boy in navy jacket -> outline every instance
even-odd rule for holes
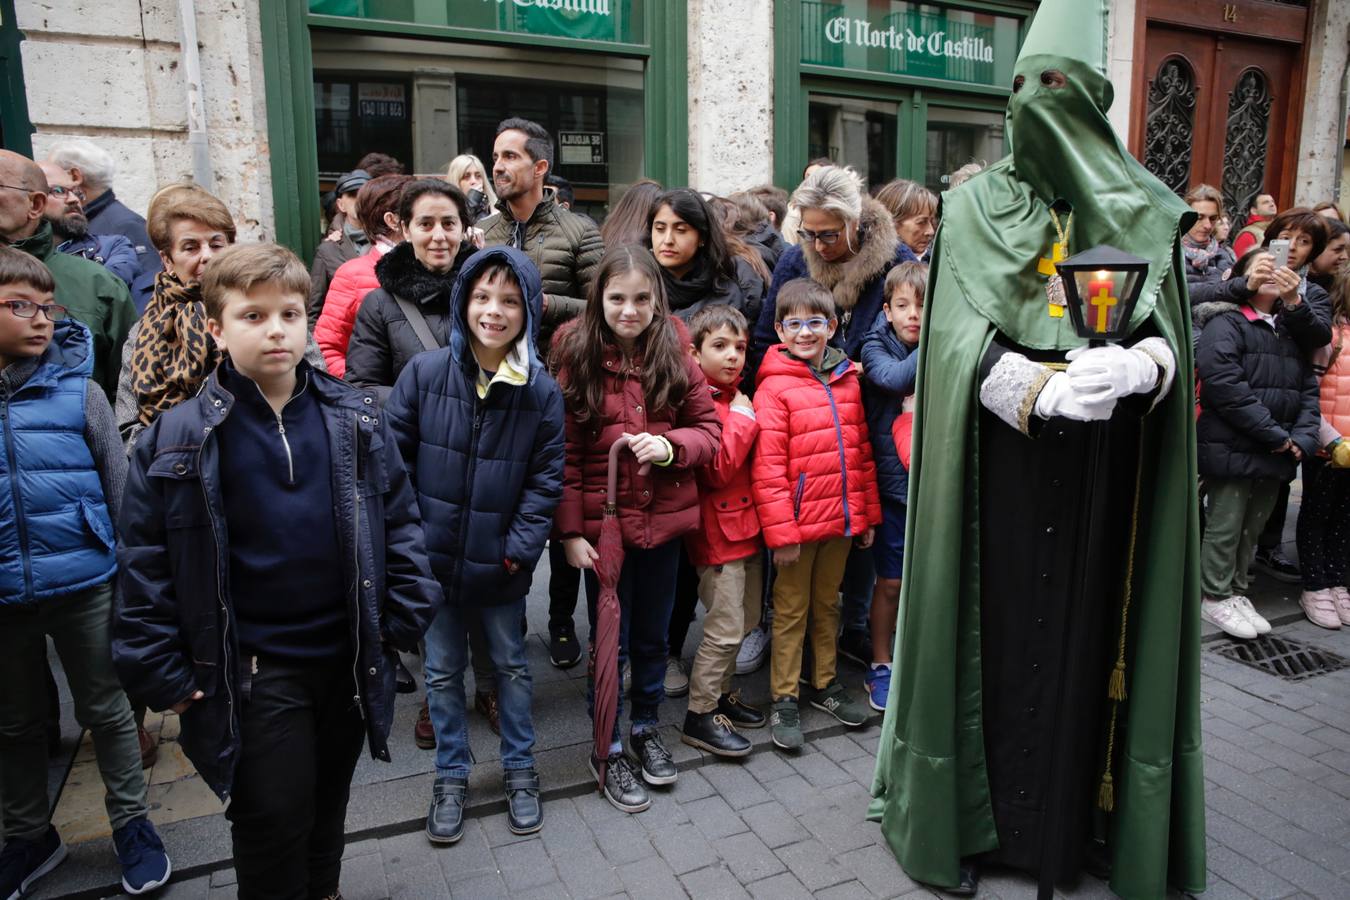
[[[479,621],[496,673],[508,827],[519,835],[542,828],[542,810],[533,754],[532,689],[521,626],[533,571],[546,543],[561,496],[564,452],[562,393],[541,362],[536,343],[542,308],[541,277],[527,255],[508,247],[492,247],[467,259],[452,289],[450,345],[415,357],[400,375],[384,409],[414,480],[423,512],[430,560],[447,598],[427,634],[425,664],[430,717],[436,734],[436,777],[426,830],[430,841],[449,844],[461,838],[471,760],[465,714],[464,678],[468,628]]]
[[[51,821],[47,786],[48,746],[45,732],[47,638],[51,636],[68,676],[78,722],[93,733],[98,766],[106,789],[105,803],[128,894],[139,894],[165,884],[172,869],[159,838],[147,818],[146,781],[141,766],[136,724],[111,659],[109,625],[117,563],[113,522],[127,470],[110,405],[101,388],[92,379],[94,352],[90,331],[53,303],[54,279],[42,262],[21,251],[0,247],[0,794],[5,843],[0,856],[0,898],[19,897],[66,858],[67,851]]]
[[[195,398],[165,413],[141,435],[133,452],[121,520],[122,600],[115,614],[114,658],[129,692],[155,710],[172,709],[181,716],[181,748],[228,809],[239,896],[331,897],[338,893],[345,815],[352,774],[364,742],[376,758],[388,760],[387,738],[393,714],[396,649],[414,650],[442,597],[426,559],[416,499],[389,429],[369,395],[311,368],[304,360],[309,272],[290,251],[274,245],[235,245],[214,258],[202,281],[208,329],[227,356]]]

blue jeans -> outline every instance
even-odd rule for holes
[[[632,674],[630,717],[635,733],[657,725],[659,704],[665,699],[664,682],[668,645],[668,630],[674,602],[681,543],[679,538],[649,549],[625,548],[624,562],[617,587],[621,613],[619,663],[620,672],[625,661],[631,660]],[[599,585],[593,571],[588,569],[585,574],[588,613],[593,643]],[[623,699],[620,685],[613,740],[619,741],[619,723],[623,710]],[[588,711],[593,711],[593,680],[588,680]]]
[[[868,632],[872,593],[876,576],[873,554],[871,550],[863,550],[854,545],[850,551],[840,589],[842,594],[841,623],[843,631]]]
[[[535,738],[531,714],[532,684],[520,625],[526,602],[525,597],[513,602],[474,609],[449,602],[442,606],[426,634],[425,676],[431,722],[436,734],[436,776],[468,778],[471,766],[463,676],[468,662],[468,632],[472,619],[481,622],[488,652],[496,671],[501,733],[500,751],[504,771],[534,768],[533,749]]]

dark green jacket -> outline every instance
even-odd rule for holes
[[[120,370],[123,347],[130,327],[137,318],[137,312],[125,283],[100,264],[82,258],[58,252],[55,248],[51,224],[44,222],[33,235],[11,245],[44,261],[56,281],[55,302],[66,307],[72,317],[87,326],[92,334],[94,353],[92,380],[103,389],[110,402],[115,402],[117,374]]]

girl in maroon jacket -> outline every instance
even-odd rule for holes
[[[563,539],[568,564],[585,569],[589,616],[593,631],[598,584],[593,573],[607,480],[609,447],[621,436],[630,437],[630,451],[620,455],[617,508],[626,552],[618,589],[627,656],[631,659],[631,746],[641,768],[641,780],[623,753],[617,722],[606,768],[605,795],[615,807],[628,812],[640,812],[650,804],[643,782],[660,785],[674,783],[677,771],[656,730],[659,704],[664,698],[667,630],[673,603],[681,536],[699,527],[699,502],[695,470],[714,458],[722,430],[701,370],[688,354],[688,332],[670,313],[658,265],[646,247],[624,246],[611,249],[603,258],[585,312],[558,331],[555,341],[555,360],[564,397],[566,450],[563,497],[555,519],[555,534]]]

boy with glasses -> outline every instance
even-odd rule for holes
[[[862,725],[870,714],[836,679],[836,639],[839,622],[839,587],[851,546],[869,547],[881,515],[875,467],[864,414],[857,366],[829,342],[838,325],[832,292],[807,278],[785,283],[778,296],[775,329],[781,343],[769,348],[758,372],[754,408],[760,434],[752,467],[753,493],[765,539],[776,567],[771,672],[773,743],[784,750],[799,750],[804,742],[797,708],[804,638],[809,630],[813,660],[806,700],[850,727]]]
[[[114,525],[127,467],[109,402],[92,379],[93,349],[89,330],[52,301],[56,284],[49,270],[33,257],[12,248],[0,248],[0,505],[0,797],[5,843],[0,855],[0,898],[21,897],[66,858],[66,849],[50,820],[44,664],[50,635],[68,676],[78,722],[92,733],[125,891],[136,895],[166,884],[171,868],[162,843],[147,818],[147,790],[132,710],[112,664],[111,646],[112,580],[117,570]]]

